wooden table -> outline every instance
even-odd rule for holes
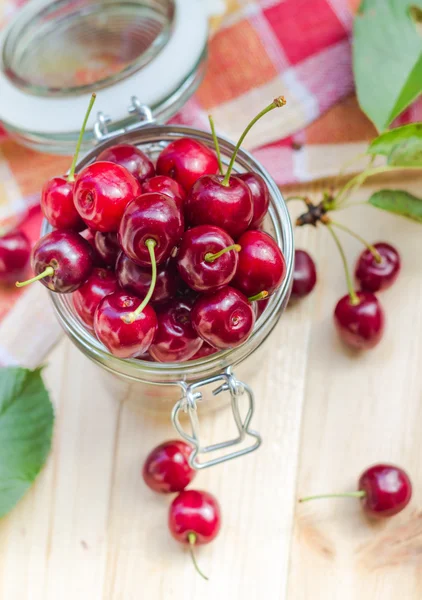
[[[144,486],[140,473],[143,459],[153,445],[175,435],[168,420],[144,414],[138,404],[115,397],[98,370],[66,339],[51,353],[45,375],[57,412],[53,452],[35,486],[0,526],[0,598],[6,600],[98,600],[246,599],[295,600],[420,599],[422,595],[422,327],[421,226],[360,205],[337,216],[370,240],[386,239],[400,248],[404,267],[398,284],[381,296],[389,324],[383,341],[375,350],[358,356],[344,349],[335,337],[331,316],[336,301],[346,290],[339,256],[327,231],[309,229],[297,232],[297,246],[309,249],[318,261],[319,283],[311,297],[286,312],[268,343],[271,348],[259,376],[250,381],[257,395],[257,413],[254,425],[266,439],[261,449],[248,457],[199,473],[195,486],[214,492],[221,502],[224,524],[216,542],[198,551],[198,561],[211,580],[207,583],[194,573],[188,554],[171,539],[165,526],[170,498],[156,496]],[[365,519],[357,501],[341,499],[297,505],[299,495],[329,491],[354,490],[360,471],[376,461],[391,461],[408,469],[415,485],[412,504],[399,516],[374,526]],[[211,436],[228,434],[229,412],[221,411],[205,418]],[[392,185],[420,192],[422,179],[401,179]],[[344,235],[344,244],[351,262],[361,249],[358,243]],[[362,200],[369,196],[370,185],[358,192]]]

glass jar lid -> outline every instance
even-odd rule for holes
[[[154,118],[162,122],[175,114],[197,87],[202,75],[207,42],[207,16],[202,0],[54,0],[31,0],[2,33],[0,40],[0,118],[7,129],[24,143],[42,150],[71,153],[91,94],[98,90],[96,108],[110,117],[117,127],[138,118],[128,116],[127,109],[131,97],[136,95],[142,103],[151,107]],[[92,129],[96,118],[94,113],[88,123],[86,142],[93,139]]]

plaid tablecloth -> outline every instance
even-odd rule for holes
[[[260,121],[248,137],[245,144],[268,169],[279,184],[310,180],[335,174],[343,161],[364,148],[363,142],[374,136],[376,130],[359,109],[354,93],[351,59],[351,31],[354,12],[360,0],[198,0],[209,4],[221,13],[212,19],[212,34],[209,44],[209,65],[204,81],[197,92],[173,121],[208,129],[207,114],[212,113],[219,132],[233,139],[237,138],[247,122],[276,96],[283,94],[289,104]],[[64,172],[69,166],[69,159],[38,154],[18,146],[0,132],[0,223],[20,216],[24,228],[34,240],[38,237],[41,217],[38,205],[39,191],[46,178]],[[16,290],[1,290],[0,295],[0,318],[5,315],[20,293]],[[19,1],[0,0],[0,26],[5,23],[18,7]],[[422,120],[422,102],[414,104],[399,121]]]

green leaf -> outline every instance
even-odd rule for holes
[[[422,123],[415,123],[400,127],[384,133],[371,142],[368,148],[368,153],[375,155],[384,155],[388,157],[388,164],[395,166],[422,166]]]
[[[368,201],[372,206],[410,219],[422,223],[422,200],[405,191],[399,190],[382,190],[373,194]]]
[[[353,58],[353,65],[358,98],[361,108],[374,123],[378,130],[382,131],[414,100],[422,93],[422,39],[419,18],[422,8],[422,0],[363,0],[354,21]]]
[[[53,408],[41,377],[41,368],[31,371],[24,368],[0,368],[0,518],[9,512],[30,487],[43,466],[50,450],[54,417]]]

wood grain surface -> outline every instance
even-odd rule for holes
[[[47,466],[32,489],[10,515],[0,522],[0,600],[155,600],[192,599],[347,600],[419,600],[422,596],[422,325],[421,226],[360,205],[337,216],[370,240],[389,240],[400,249],[404,265],[399,283],[380,297],[388,318],[385,338],[376,350],[360,355],[349,352],[337,341],[332,324],[332,312],[337,299],[346,292],[340,259],[328,234],[322,229],[297,231],[297,246],[310,250],[317,260],[320,281],[312,296],[287,310],[268,342],[269,351],[257,375],[250,382],[257,395],[257,413],[254,425],[264,436],[264,446],[255,454],[197,474],[195,486],[213,492],[221,502],[224,526],[215,542],[198,550],[198,560],[211,581],[205,582],[195,574],[187,552],[169,537],[166,523],[169,498],[155,495],[144,486],[140,473],[143,459],[154,444],[174,436],[169,419],[144,413],[141,402],[113,388],[103,374],[65,338],[50,354],[45,376],[56,410],[54,445]],[[361,470],[377,461],[391,461],[406,468],[414,481],[414,497],[409,507],[395,518],[375,525],[365,519],[356,500],[337,499],[298,505],[299,495],[354,489]],[[221,410],[204,417],[207,434],[214,439],[229,435],[230,412]],[[361,249],[357,241],[342,235],[348,257],[352,263]],[[416,191],[421,189],[422,178],[409,180],[403,176],[393,186]],[[356,197],[364,200],[373,188],[365,185]],[[10,342],[16,344],[16,333],[9,327]],[[307,190],[316,193],[322,184],[312,184]]]

